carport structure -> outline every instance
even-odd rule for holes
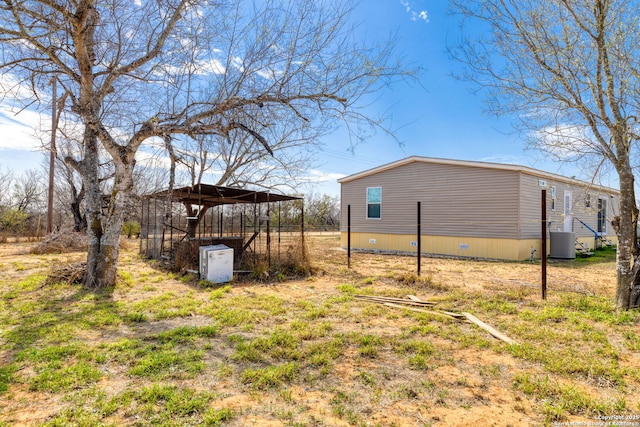
[[[238,269],[262,260],[271,267],[272,255],[280,258],[283,236],[300,243],[300,248],[304,248],[304,209],[301,197],[291,196],[269,192],[202,184],[161,191],[142,198],[140,253],[144,256],[169,263],[177,269],[198,269],[198,250],[200,246],[223,244],[234,249],[234,268]],[[300,225],[283,224],[280,219],[283,203],[296,203],[300,210]],[[272,242],[273,233],[277,237],[275,248]]]

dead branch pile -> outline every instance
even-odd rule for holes
[[[55,267],[53,269],[47,278],[44,283],[45,286],[57,283],[74,284],[81,284],[87,269],[86,268],[86,262],[78,262],[76,263],[68,264]]]
[[[62,229],[54,233],[48,235],[38,245],[31,249],[31,254],[47,254],[64,253],[86,251],[87,249],[87,237],[86,233],[79,232],[75,232],[71,229]]]

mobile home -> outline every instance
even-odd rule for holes
[[[517,165],[442,159],[413,156],[339,179],[341,190],[341,245],[346,248],[347,240],[348,211],[350,211],[351,248],[378,251],[417,252],[417,202],[420,202],[421,232],[420,241],[422,253],[454,256],[510,260],[528,259],[534,248],[539,256],[541,246],[542,190],[546,190],[546,215],[548,232],[574,232],[577,247],[589,250],[600,244],[616,244],[616,238],[609,220],[618,213],[619,191],[580,180]]]

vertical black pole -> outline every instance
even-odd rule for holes
[[[258,211],[257,199],[257,195],[258,194],[254,193],[254,223],[253,221],[254,227],[254,234],[261,231],[259,226]],[[259,233],[254,240],[253,239],[254,257],[254,265],[258,264],[257,263],[257,254],[256,245],[259,238]]]
[[[218,225],[219,231],[218,229],[219,238],[222,238],[223,234],[223,206],[221,205],[219,209],[220,210],[219,214],[219,218]]]
[[[266,204],[267,205],[267,209],[266,232],[267,238],[266,236],[267,254],[267,264],[270,269],[271,265],[271,246],[270,223],[270,214],[271,216],[270,207],[271,204],[268,200]],[[269,197],[269,194],[267,194],[267,201]]]
[[[278,201],[278,262],[280,262],[280,258],[281,238],[281,201]]]
[[[157,232],[157,200],[155,204],[154,202],[154,233],[152,241],[153,241],[153,258],[155,259],[159,259],[161,255],[161,250],[160,252],[158,251]],[[163,226],[163,231],[162,231],[164,234],[164,223]]]
[[[139,254],[143,254],[143,246],[142,241],[145,234],[144,230],[146,229],[144,219],[145,219],[144,214],[144,208],[146,203],[148,207],[149,198],[145,199],[144,197],[142,200],[141,212],[140,225],[140,233],[141,233],[139,237]],[[146,252],[144,255],[145,255],[146,258]]]
[[[199,223],[199,227],[202,227],[204,230],[204,237],[209,237],[213,238],[214,237],[213,226],[213,218],[212,213],[213,209],[212,207],[211,212],[207,211],[201,218]],[[209,215],[211,220],[211,224],[209,227],[210,233],[207,233],[207,215]],[[200,208],[198,211],[198,218],[200,215]],[[208,244],[212,244],[210,243],[205,243]]]
[[[421,202],[418,201],[417,204],[417,275],[420,276],[421,272]]]
[[[348,204],[347,215],[347,241],[348,263],[348,268],[350,268],[351,254],[351,206],[352,205]]]
[[[301,238],[302,250],[303,258],[306,263],[307,259],[307,255],[305,243],[305,222],[304,203],[304,199],[302,199],[301,208]]]
[[[544,300],[546,300],[547,282],[547,241],[546,237],[547,233],[546,205],[546,189],[543,189],[541,199],[541,215],[542,219],[541,224],[541,232],[542,236],[541,241],[541,264],[542,298]]]

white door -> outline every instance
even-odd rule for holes
[[[565,190],[564,193],[564,232],[572,232],[572,223],[573,219],[572,214],[572,192],[569,190]]]

